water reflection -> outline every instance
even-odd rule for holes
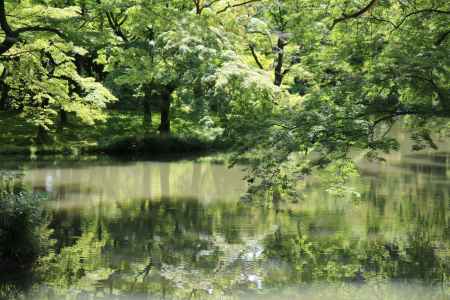
[[[26,299],[283,299],[448,299],[450,295],[449,277],[450,272],[449,187],[447,158],[435,158],[429,155],[415,156],[395,154],[384,164],[361,162],[362,177],[352,183],[361,194],[361,198],[333,198],[314,183],[307,184],[303,200],[297,204],[284,205],[278,211],[239,203],[239,197],[246,187],[240,169],[229,169],[222,165],[189,161],[163,162],[96,163],[65,166],[41,165],[37,168],[25,166],[23,184],[31,190],[48,192],[52,203],[48,208],[54,244],[52,253],[42,258],[34,270],[31,286]]]
[[[44,191],[49,193],[50,199],[55,201],[64,206],[80,206],[93,205],[100,201],[118,201],[128,199],[154,199],[183,197],[188,198],[196,198],[203,202],[236,200],[247,189],[243,180],[244,174],[239,168],[228,169],[226,166],[217,164],[205,164],[185,161],[176,163],[164,162],[138,162],[107,165],[74,166],[61,168],[49,167],[44,167],[28,170],[25,174],[24,183],[30,185],[34,191]]]

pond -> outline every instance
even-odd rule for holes
[[[239,167],[230,169],[211,160],[145,161],[118,161],[108,158],[91,159],[80,161],[43,160],[28,162],[2,161],[3,168],[21,169],[22,188],[49,195],[44,204],[48,219],[50,253],[39,259],[36,267],[25,275],[2,274],[0,282],[22,299],[310,299],[450,299],[450,179],[450,156],[445,152],[423,152],[412,154],[405,148],[401,152],[389,155],[386,163],[359,162],[362,177],[351,183],[360,196],[334,197],[314,183],[307,184],[301,201],[274,209],[238,201],[246,188],[243,170]]]

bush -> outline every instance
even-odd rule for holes
[[[49,246],[49,240],[50,230],[47,228],[48,220],[41,205],[44,196],[26,192],[14,193],[2,191],[0,194],[0,273],[12,269],[28,268],[34,263],[39,256],[45,254]]]
[[[109,154],[119,155],[140,154],[158,155],[165,154],[172,154],[195,153],[205,152],[215,148],[214,142],[206,142],[198,139],[192,138],[169,137],[151,136],[147,136],[143,137],[131,137],[121,138],[102,147],[102,151]]]

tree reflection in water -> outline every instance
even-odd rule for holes
[[[448,275],[450,271],[448,217],[449,191],[445,172],[428,172],[431,169],[391,166],[399,172],[377,170],[377,176],[367,174],[352,184],[362,193],[358,201],[351,197],[336,199],[327,194],[313,182],[308,184],[304,192],[304,200],[297,204],[284,203],[277,211],[256,205],[240,203],[236,200],[245,188],[240,171],[209,163],[175,162],[171,163],[136,163],[31,169],[25,172],[23,187],[37,191],[46,185],[40,179],[52,174],[53,179],[47,207],[54,246],[47,255],[41,256],[32,270],[33,279],[28,288],[27,299],[205,299],[264,298],[273,299],[302,297],[308,299],[444,299],[449,296]],[[14,279],[1,290],[6,294]],[[19,285],[24,279],[16,279]]]

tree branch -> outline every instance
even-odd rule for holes
[[[427,9],[423,9],[411,12],[404,16],[400,22],[396,25],[396,29],[400,27],[406,20],[407,19],[411,16],[423,13],[429,13],[446,14],[450,14],[450,11],[438,10],[440,9],[425,8]]]
[[[5,2],[4,0],[0,0],[0,27],[5,34],[5,38],[0,45],[0,55],[6,52],[12,47],[19,41],[20,34],[27,32],[45,32],[54,33],[63,38],[64,38],[63,32],[53,28],[37,26],[31,26],[20,28],[14,31],[10,26],[8,22],[6,17]]]
[[[442,110],[426,110],[422,111],[414,110],[403,110],[405,111],[400,111],[386,112],[389,114],[378,119],[373,121],[371,127],[374,128],[381,122],[390,120],[400,116],[413,115],[425,117],[433,117],[446,118],[450,115],[450,111]]]
[[[396,28],[396,24],[389,20],[381,18],[377,16],[371,15],[369,18],[372,20],[380,22],[388,23],[389,24],[393,27]]]
[[[204,7],[202,6],[201,5],[200,0],[192,0],[195,6],[197,16],[198,15],[200,15]]]
[[[105,14],[107,18],[109,24],[111,28],[117,36],[121,38],[125,43],[128,43],[128,39],[126,35],[124,33],[121,28],[121,24],[126,21],[125,20],[121,23],[119,24],[112,13],[107,11],[106,10]]]
[[[351,14],[350,15],[344,14],[340,17],[334,20],[333,19],[333,23],[330,28],[330,32],[338,23],[351,19],[360,17],[362,15],[373,8],[378,2],[378,0],[371,0],[366,6],[358,11]]]
[[[7,36],[11,34],[13,31],[9,25],[6,18],[6,14],[4,0],[0,0],[0,25],[2,30],[4,31]]]
[[[15,31],[16,34],[19,34],[27,32],[46,32],[53,33],[57,35],[62,38],[66,38],[66,37],[63,32],[57,29],[48,27],[34,26],[28,26],[30,27],[26,27],[20,28],[16,30]]]
[[[450,30],[447,31],[441,34],[438,38],[435,43],[435,46],[438,46],[442,44],[450,33]]]
[[[246,5],[252,3],[262,1],[260,0],[249,0],[244,2],[231,5],[229,4],[225,7],[217,12],[216,14],[220,14],[223,13],[229,9],[237,7]]]
[[[264,70],[264,68],[259,59],[255,51],[255,49],[254,45],[250,44],[249,43],[249,48],[254,59],[256,63],[261,70]]]
[[[211,1],[204,4],[203,7],[205,8],[210,7],[216,3],[220,1],[221,0],[211,0]]]

